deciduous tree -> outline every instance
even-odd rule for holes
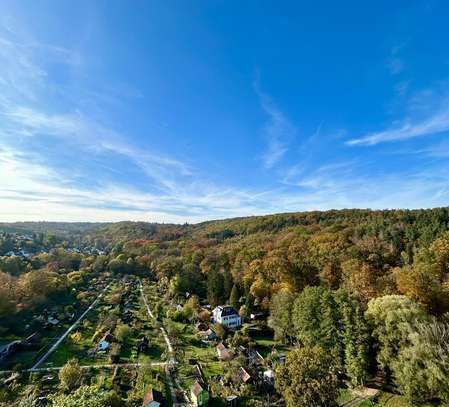
[[[329,353],[319,347],[304,347],[292,350],[287,356],[285,364],[277,367],[275,386],[284,396],[287,407],[307,407],[314,406],[318,407],[323,406],[327,407],[336,405],[337,394],[337,377],[333,370],[333,360]]]
[[[414,331],[409,337],[410,341],[410,345],[400,350],[398,359],[394,362],[392,367],[395,380],[400,390],[407,398],[412,405],[421,405],[432,399],[438,399],[442,400],[449,405],[449,323],[439,322],[435,320],[431,322],[419,323],[416,327]]]
[[[399,352],[409,344],[409,336],[413,331],[415,325],[428,319],[426,314],[421,306],[405,296],[395,295],[388,295],[371,300],[368,305],[365,315],[372,328],[373,335],[379,346],[379,350],[377,356],[377,361],[381,367],[391,369],[392,364],[397,360]]]

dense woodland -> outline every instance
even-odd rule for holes
[[[389,211],[349,210],[284,214],[207,222],[195,225],[169,225],[127,222],[111,224],[23,224],[1,225],[0,256],[12,247],[13,233],[32,233],[37,244],[46,247],[50,238],[53,249],[26,259],[0,257],[0,317],[5,319],[41,304],[59,292],[66,290],[93,273],[107,271],[118,274],[133,274],[153,278],[166,287],[172,297],[189,292],[213,305],[229,303],[245,318],[256,312],[263,315],[278,341],[295,347],[288,355],[286,364],[278,368],[276,386],[289,406],[332,405],[338,384],[343,379],[355,387],[377,377],[407,397],[411,405],[423,405],[428,402],[449,405],[449,207],[427,210],[393,210]],[[324,379],[310,391],[302,378],[311,376]],[[83,254],[89,247],[105,252],[99,255]],[[76,247],[80,252],[67,252],[68,247]]]

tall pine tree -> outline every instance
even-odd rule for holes
[[[224,283],[222,274],[216,270],[211,269],[207,276],[207,290],[208,300],[211,305],[214,306],[218,305],[223,302],[224,296]]]
[[[238,288],[236,284],[234,284],[232,288],[229,300],[229,304],[238,311],[239,309],[239,301],[240,297]]]

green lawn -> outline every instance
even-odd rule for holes
[[[276,352],[287,354],[290,349],[290,347],[286,345],[281,344],[273,339],[272,337],[262,336],[256,336],[251,338],[256,344],[256,350],[265,358],[274,350],[278,351]]]
[[[149,347],[146,353],[139,354],[138,361],[141,363],[147,363],[151,362],[162,361],[162,359],[166,346],[160,330],[156,325],[155,321],[150,320],[145,306],[139,295],[139,299],[135,302],[136,308],[133,314],[136,320],[140,324],[140,328],[134,331],[132,337],[122,351],[121,357],[124,361],[129,358],[130,352],[129,348],[136,349],[138,340],[143,337],[149,338]]]
[[[207,345],[203,343],[199,340],[191,327],[187,327],[184,333],[180,335],[179,339],[184,355],[182,359],[182,362],[178,370],[178,374],[182,387],[188,392],[196,379],[195,377],[197,373],[194,364],[199,363],[201,366],[206,380],[210,380],[211,377],[223,374],[223,369],[220,361],[218,361],[214,343]],[[193,362],[190,366],[189,361]]]
[[[339,396],[337,400],[338,404],[340,406],[345,404],[354,399],[355,399],[355,396],[347,389],[340,389],[339,392]]]
[[[386,392],[381,392],[381,394],[377,397],[379,405],[386,407],[407,407],[411,406],[409,404],[403,396],[401,396]],[[425,404],[421,406],[424,407],[433,407],[436,405],[434,404]]]

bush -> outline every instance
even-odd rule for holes
[[[216,334],[218,338],[222,339],[226,339],[227,335],[227,329],[224,325],[217,323],[216,325],[215,323],[213,329]]]
[[[94,343],[99,339],[103,332],[101,331],[103,330],[96,330],[94,334],[91,339],[91,343],[93,344]]]
[[[116,363],[118,362],[120,358],[121,346],[119,343],[112,343],[110,347],[110,359],[111,363]]]
[[[183,310],[177,310],[170,316],[173,321],[178,322],[185,322],[187,319],[185,314]]]
[[[60,369],[59,375],[60,385],[63,390],[70,391],[76,388],[81,384],[82,378],[82,371],[80,367],[77,359],[71,359]]]
[[[75,391],[67,395],[61,394],[54,394],[49,396],[49,400],[51,401],[51,406],[56,407],[108,407],[112,405],[110,402],[110,394],[100,390],[100,389],[95,386],[82,386]]]
[[[81,341],[82,340],[82,336],[80,332],[79,331],[73,332],[75,333],[70,334],[70,341],[74,344],[79,344]]]
[[[132,331],[131,327],[125,324],[121,323],[117,325],[115,332],[115,336],[118,341],[122,343],[126,342],[127,339],[131,336],[132,332]]]

